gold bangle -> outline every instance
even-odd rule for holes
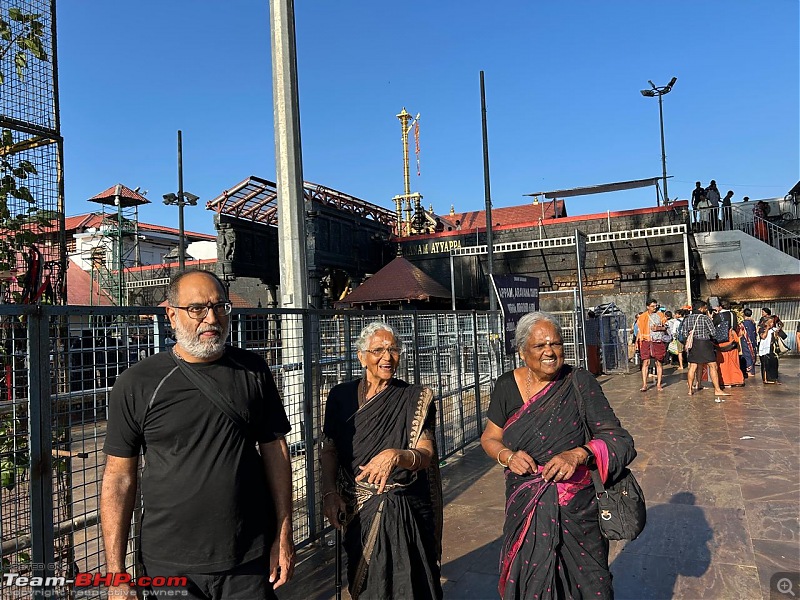
[[[512,457],[514,453],[514,452],[509,449],[504,447],[498,453],[496,459],[498,463],[502,466],[506,468],[508,468],[508,461],[504,464],[500,459],[500,455],[501,455],[503,451],[507,451],[511,452]],[[509,459],[510,461],[510,456]]]
[[[418,465],[421,461],[421,457],[418,454],[416,450],[412,449],[408,449],[409,453],[410,451],[412,455],[412,463],[408,470],[412,470],[411,471],[415,470]]]

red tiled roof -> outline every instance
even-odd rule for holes
[[[115,305],[110,296],[98,286],[97,282],[93,282],[90,274],[85,271],[76,263],[71,258],[68,262],[67,275],[67,301],[68,305],[79,305],[110,306]]]
[[[135,205],[148,204],[151,202],[142,195],[122,184],[116,184],[89,199],[91,201],[111,200],[118,195],[123,199],[123,206],[128,205]]]
[[[722,299],[739,302],[754,301],[767,301],[800,299],[800,278],[795,274],[790,275],[773,275],[754,277],[711,279],[707,281],[710,296],[717,296]]]
[[[450,292],[424,272],[402,257],[397,257],[343,299],[341,304],[359,304],[419,300],[429,300],[433,298],[451,298]]]
[[[494,224],[509,225],[537,222],[540,218],[546,219],[566,217],[566,208],[563,200],[536,203],[531,203],[517,206],[496,208],[492,208],[492,219]],[[472,211],[450,215],[445,215],[441,217],[444,222],[455,228],[455,221],[460,219],[462,229],[486,228],[486,211]]]
[[[103,217],[102,213],[89,213],[85,214],[72,216],[65,218],[65,232],[70,235],[80,229],[95,228],[100,227],[103,221]],[[147,223],[139,221],[139,228],[140,232],[145,232],[149,231],[179,235],[179,229],[165,226]],[[184,230],[186,238],[196,238],[192,241],[200,240],[211,241],[216,240],[216,236],[208,234]]]

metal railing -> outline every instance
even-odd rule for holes
[[[699,233],[738,230],[756,238],[793,257],[800,258],[800,234],[785,228],[796,220],[791,213],[786,213],[772,217],[763,217],[755,216],[749,202],[728,207],[698,209],[692,211],[692,232]]]
[[[119,374],[142,358],[167,349],[171,341],[162,309],[125,307],[0,306],[0,469],[1,483],[0,524],[3,570],[23,575],[72,577],[76,572],[100,572],[105,569],[99,518],[100,487],[105,457],[102,452],[110,390]],[[373,320],[386,320],[398,330],[406,348],[397,376],[433,388],[437,407],[437,441],[441,459],[452,455],[480,436],[494,380],[510,364],[500,343],[498,315],[482,312],[414,312],[316,311],[253,309],[233,312],[230,343],[259,353],[271,367],[293,430],[288,437],[292,463],[295,544],[300,548],[323,535],[318,450],[327,393],[336,384],[362,375],[354,344],[363,326]],[[53,589],[56,598],[97,597],[100,593],[66,588]],[[135,573],[135,536],[131,535],[128,560]],[[11,597],[14,591],[0,579],[0,597]],[[141,513],[136,509],[132,531],[139,525]]]

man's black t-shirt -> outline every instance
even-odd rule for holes
[[[247,442],[244,432],[207,398],[184,376],[168,351],[144,359],[124,372],[113,387],[109,407],[108,429],[104,449],[107,454],[119,457],[137,457],[141,450],[144,454],[142,485],[144,512],[141,533],[143,562],[178,568],[186,572],[212,572],[223,571],[267,553],[275,535],[275,512],[268,493],[263,462],[253,441]],[[258,442],[267,443],[288,432],[290,427],[273,378],[265,362],[256,354],[229,346],[221,360],[210,363],[193,363],[188,366],[214,379],[219,387],[243,409],[249,411],[251,430],[257,432]]]

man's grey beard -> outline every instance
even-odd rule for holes
[[[230,332],[230,323],[225,327],[218,325],[201,325],[198,329],[193,331],[178,324],[175,328],[175,336],[178,343],[188,354],[196,358],[203,359],[213,358],[219,355],[223,352],[226,341]],[[200,339],[200,334],[212,330],[220,333],[219,337],[213,341],[204,341]]]

